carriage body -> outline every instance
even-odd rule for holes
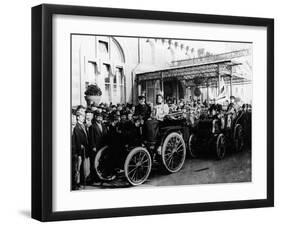
[[[234,117],[230,115],[226,115],[225,118],[229,118],[227,123],[231,126],[225,128],[224,131],[227,137],[229,146],[233,147],[235,152],[242,151],[246,146],[251,147],[251,129],[252,131],[251,124],[252,119],[251,121],[252,115],[251,117],[251,112],[247,110],[242,110],[238,111],[236,116]]]
[[[200,155],[213,154],[219,159],[225,158],[224,157],[226,149],[225,140],[225,136],[222,130],[221,129],[221,123],[219,119],[215,119],[207,118],[205,119],[200,119],[191,130],[191,134],[188,140],[188,148],[189,152],[192,157],[197,157]]]

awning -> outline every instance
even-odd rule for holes
[[[191,80],[195,78],[195,77],[206,78],[210,78],[215,77],[219,74],[222,76],[227,76],[231,75],[231,70],[232,64],[231,60],[227,60],[223,61],[219,61],[221,62],[203,64],[188,66],[176,67],[165,69],[153,71],[142,73],[137,74],[137,78],[138,82],[150,80],[161,79],[165,79],[176,78],[180,80],[184,79],[185,80]]]

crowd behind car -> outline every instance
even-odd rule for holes
[[[143,137],[143,133],[144,124],[152,119],[156,122],[163,121],[166,115],[173,115],[173,113],[178,112],[185,118],[188,124],[193,125],[200,119],[209,118],[220,118],[222,114],[236,114],[241,110],[249,109],[251,105],[245,104],[241,106],[236,102],[236,98],[231,95],[230,101],[226,100],[221,104],[216,103],[216,99],[211,99],[209,102],[191,98],[188,101],[181,99],[176,103],[172,98],[168,98],[164,101],[162,95],[157,95],[156,105],[146,102],[145,96],[138,96],[138,105],[128,104],[111,104],[103,103],[97,104],[93,103],[87,107],[80,105],[72,109],[72,189],[76,190],[86,185],[92,185],[98,181],[94,166],[95,156],[98,150],[107,145],[113,146],[115,150],[112,154],[112,160],[121,159],[122,154],[120,149],[116,148],[123,144],[127,147],[131,145],[141,145]],[[120,161],[111,161],[110,170],[114,171],[119,168]]]

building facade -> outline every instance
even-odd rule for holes
[[[245,103],[252,103],[252,50],[249,48],[219,54],[202,56],[183,60],[173,61],[169,68],[161,69],[140,73],[138,75],[137,81],[139,89],[139,93],[145,93],[148,101],[155,103],[155,95],[160,91],[165,94],[163,98],[173,100],[176,102],[181,99],[196,99],[200,98],[203,101],[207,101],[214,98],[218,100],[228,99],[233,96]]]
[[[194,65],[196,61],[214,58],[215,54],[201,47],[195,48],[200,44],[191,41],[154,38],[116,37],[110,36],[83,35],[71,35],[71,60],[72,92],[72,106],[85,105],[84,93],[88,84],[97,84],[100,88],[102,92],[101,102],[112,103],[136,103],[137,96],[144,93],[147,97],[147,101],[155,102],[154,96],[157,92],[165,90],[166,96],[172,96],[178,98],[187,98],[193,95],[194,91],[194,86],[188,85],[180,79],[166,79],[161,84],[161,80],[149,79],[144,83],[139,83],[138,78],[140,74],[147,74],[157,71],[164,71],[171,68],[179,68]],[[245,77],[243,81],[241,80],[233,85],[238,86],[232,88],[233,95],[243,94],[248,101],[252,97],[244,90],[249,90],[246,86],[251,84],[251,54],[237,54],[232,60],[245,58],[243,64],[239,63],[232,72],[237,74],[243,72],[240,76]],[[202,98],[206,98],[207,93],[205,86],[201,84]],[[210,84],[211,88],[208,95],[214,95],[216,84]],[[242,64],[242,69],[237,70]],[[220,51],[225,51],[228,49],[223,49]],[[248,64],[248,69],[244,66]],[[226,84],[230,84],[227,79]]]

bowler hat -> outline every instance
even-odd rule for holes
[[[145,99],[145,96],[144,95],[140,95],[139,97],[138,95],[138,100],[140,100]]]
[[[94,113],[94,115],[95,117],[102,116],[102,113],[100,111],[96,110]]]

